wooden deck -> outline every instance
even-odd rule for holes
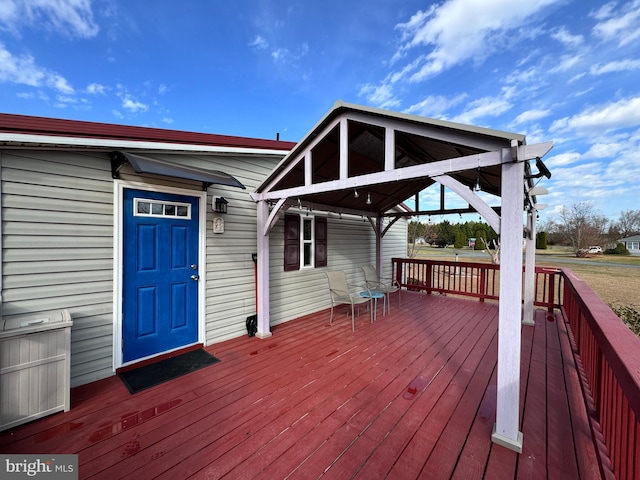
[[[0,434],[0,453],[79,453],[79,478],[108,479],[262,478],[457,479],[582,479],[601,478],[579,380],[563,320],[548,322],[544,310],[536,313],[536,327],[523,327],[521,399],[523,453],[519,455],[490,441],[495,415],[497,347],[497,305],[443,296],[403,292],[401,309],[393,297],[391,315],[383,316],[380,305],[376,324],[370,325],[367,313],[358,316],[354,335],[348,318],[341,314],[330,327],[328,311],[273,327],[273,337],[263,340],[245,337],[207,347],[222,362],[132,396],[117,376],[72,390],[72,411],[57,414]]]

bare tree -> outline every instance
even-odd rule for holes
[[[621,238],[628,237],[640,233],[640,210],[629,210],[621,212],[619,220],[613,225],[619,234]]]
[[[408,258],[415,258],[419,250],[420,240],[424,238],[424,233],[425,229],[424,224],[420,221],[420,217],[418,215],[417,220],[413,220],[409,222],[408,227],[408,247],[407,252]]]
[[[487,242],[484,238],[480,237],[476,240],[481,242],[483,249],[487,251],[491,258],[492,264],[500,264],[500,240],[492,240]],[[490,247],[492,243],[493,247]]]
[[[582,202],[573,204],[568,208],[563,206],[560,216],[562,221],[558,225],[559,230],[571,245],[577,257],[585,254],[587,248],[591,245],[599,245],[604,238],[608,222],[607,218],[596,211],[590,203]]]

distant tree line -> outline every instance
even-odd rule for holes
[[[616,245],[619,239],[640,234],[640,210],[632,210],[622,211],[618,219],[610,220],[596,210],[590,203],[582,202],[573,204],[562,209],[558,219],[549,220],[537,226],[536,249],[546,249],[548,245],[570,246],[577,256],[584,254],[589,247],[597,245],[609,250],[606,253],[626,253],[623,245]],[[448,246],[459,248],[466,247],[471,239],[475,239],[475,249],[484,249],[486,245],[492,245],[499,242],[497,233],[486,223],[470,221],[462,223],[451,223],[447,220],[437,223],[411,220],[408,229],[409,242],[413,247],[422,242],[441,247]]]
[[[423,241],[432,245],[441,247],[448,246],[452,246],[456,248],[461,248],[468,245],[470,239],[474,239],[483,238],[487,242],[497,241],[498,236],[494,230],[486,223],[482,222],[468,221],[464,223],[451,223],[447,220],[437,223],[416,221],[412,220],[409,224],[409,243],[415,244]],[[477,248],[482,249],[484,248],[476,242]]]

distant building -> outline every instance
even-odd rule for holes
[[[627,249],[630,253],[632,255],[640,256],[640,235],[637,235],[617,240],[618,243],[622,243]]]

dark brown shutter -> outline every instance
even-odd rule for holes
[[[298,215],[285,215],[284,246],[284,271],[288,271],[299,270],[300,266],[300,220]]]
[[[327,266],[327,219],[324,217],[315,217],[315,267],[322,267]]]

